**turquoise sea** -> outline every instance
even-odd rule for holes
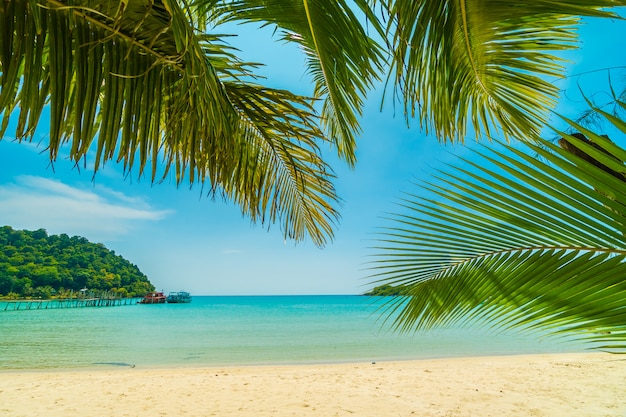
[[[384,324],[378,308],[384,299],[379,297],[339,296],[196,296],[190,304],[139,305],[18,311],[4,311],[0,301],[0,370],[99,368],[124,366],[157,367],[356,362],[468,356],[582,351],[584,346],[572,342],[523,333],[497,333],[484,329],[452,327],[413,334],[399,334]]]

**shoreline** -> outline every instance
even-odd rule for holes
[[[326,366],[350,365],[355,364],[398,363],[449,360],[510,357],[527,356],[573,355],[602,354],[606,352],[600,352],[589,349],[571,349],[573,350],[528,352],[519,351],[479,354],[469,354],[418,356],[395,356],[366,358],[362,357],[350,359],[316,359],[296,361],[265,361],[205,363],[189,362],[154,363],[106,362],[97,362],[76,366],[40,367],[4,368],[0,367],[0,377],[4,373],[88,372],[94,372],[113,371],[127,369],[168,371],[173,370],[207,369],[226,368],[245,368],[288,367]]]
[[[476,417],[499,416],[626,416],[626,358],[620,355],[596,352],[463,357],[394,361],[289,365],[244,365],[136,368],[122,366],[94,369],[0,370],[0,414],[7,417],[48,415],[131,416],[293,416],[308,415],[331,416],[469,416]]]

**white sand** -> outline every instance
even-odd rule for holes
[[[308,416],[463,416],[474,417],[543,416],[592,417],[607,416],[626,417],[626,357],[600,353],[585,353],[448,359],[416,361],[320,365],[160,369],[121,368],[102,370],[43,372],[0,372],[0,416],[134,416]]]

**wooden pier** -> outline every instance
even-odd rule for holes
[[[139,298],[122,297],[112,292],[104,291],[81,291],[80,293],[72,294],[69,298],[46,299],[8,300],[0,300],[0,311],[34,310],[45,309],[72,308],[95,307],[107,307],[129,305],[136,304]]]

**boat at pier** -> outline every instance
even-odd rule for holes
[[[170,292],[167,297],[166,299],[167,303],[190,303],[191,301],[191,296],[189,292],[181,291],[177,292]]]
[[[164,293],[162,292],[151,292],[147,294],[138,302],[141,304],[162,304],[166,302],[166,297]]]

